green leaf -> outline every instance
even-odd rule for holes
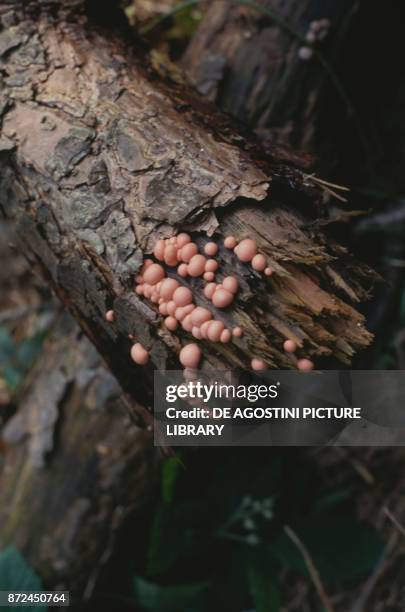
[[[6,328],[0,328],[0,367],[7,361],[11,359],[15,352],[15,345],[13,340]]]
[[[292,525],[293,529],[305,545],[322,579],[327,583],[341,583],[349,581],[370,571],[375,567],[383,551],[383,545],[376,532],[371,528],[352,519],[326,515],[328,516],[323,517],[317,516],[313,519],[303,520]],[[271,550],[276,559],[286,566],[290,567],[303,574],[308,575],[304,560],[300,552],[284,531],[271,545]]]
[[[163,503],[156,512],[152,527],[149,547],[147,568],[146,572],[148,576],[155,576],[163,573],[174,563],[178,556],[181,545],[181,539],[177,529],[174,523],[173,511],[169,505]]]
[[[171,586],[160,586],[147,581],[140,577],[136,577],[134,581],[134,593],[136,603],[140,606],[141,610],[157,612],[198,612],[206,610],[205,603],[206,597],[210,588],[210,583],[194,583]]]
[[[42,584],[40,579],[29,566],[16,548],[10,547],[0,553],[0,590],[33,591],[37,591],[42,589]],[[43,612],[45,608],[42,606],[33,605],[33,606],[24,607],[25,612],[35,612],[39,611]],[[9,612],[10,608],[5,606],[0,606],[0,612]]]
[[[18,344],[16,352],[16,358],[19,366],[25,370],[27,370],[37,356],[41,349],[45,336],[46,335],[42,332],[28,338],[24,339]]]
[[[3,369],[2,375],[8,387],[12,390],[16,390],[22,382],[23,378],[23,374],[21,370],[12,365],[6,365]]]
[[[280,597],[280,593],[277,582],[277,575],[274,565],[274,561],[267,551],[260,549],[251,554],[248,565],[248,570],[249,586],[252,599],[256,612],[278,612],[281,604]]]
[[[169,504],[173,501],[174,495],[175,485],[181,466],[181,460],[177,457],[170,457],[164,461],[162,471],[162,496],[164,501]]]

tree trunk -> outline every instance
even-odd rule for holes
[[[156,452],[151,444],[151,434],[136,427],[131,421],[118,384],[102,363],[95,349],[67,315],[63,315],[47,342],[16,413],[6,424],[1,433],[3,456],[0,474],[1,505],[0,510],[0,549],[8,545],[16,545],[43,580],[46,587],[69,590],[74,600],[90,597],[96,579],[113,550],[118,529],[129,514],[140,510],[150,497],[156,482],[158,462]]]
[[[265,137],[270,127],[272,142],[288,143],[299,149],[310,151],[319,150],[316,141],[319,134],[318,121],[326,84],[333,88],[347,121],[348,102],[336,79],[322,63],[322,58],[332,65],[335,55],[344,43],[348,28],[357,9],[358,0],[350,0],[321,2],[317,0],[258,0],[255,7],[233,5],[227,0],[222,0],[211,4],[184,56],[181,63],[191,81],[201,93],[217,103],[222,109],[253,127]],[[314,41],[315,48],[323,55],[321,59],[305,46],[305,37],[314,38],[313,28],[322,21],[325,26],[318,31],[319,40]],[[260,6],[282,18],[290,30],[260,11]]]
[[[276,272],[269,280],[234,262],[227,250],[220,249],[221,271],[239,273],[242,291],[232,312],[215,312],[227,325],[244,325],[245,337],[229,345],[203,343],[203,369],[249,366],[252,356],[259,354],[271,367],[294,368],[296,362],[281,349],[285,338],[294,338],[300,347],[298,353],[315,359],[330,355],[348,364],[355,351],[368,345],[371,338],[355,305],[368,297],[376,276],[330,239],[321,229],[324,191],[302,169],[271,151],[264,155],[258,144],[242,136],[232,123],[183,88],[159,80],[146,64],[144,55],[131,42],[95,23],[92,9],[88,20],[79,2],[55,3],[39,2],[1,3],[0,57],[3,77],[0,202],[7,216],[14,219],[22,248],[43,273],[107,362],[145,422],[151,423],[151,415],[138,404],[151,405],[153,367],[136,366],[129,358],[130,334],[149,349],[154,368],[178,368],[178,349],[191,338],[183,332],[174,335],[166,331],[156,308],[147,304],[133,292],[133,277],[159,237],[168,237],[181,230],[191,231],[200,245],[211,234],[218,240],[230,233],[240,238],[252,235]],[[193,290],[198,304],[207,305],[200,281],[193,281]],[[117,320],[111,325],[105,321],[105,310],[115,310]]]

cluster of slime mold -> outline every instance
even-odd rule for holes
[[[215,277],[220,265],[215,258],[218,252],[218,245],[214,242],[207,242],[203,248],[204,254],[200,253],[198,246],[186,232],[167,239],[159,239],[154,246],[153,254],[158,263],[149,258],[145,260],[141,269],[135,280],[135,290],[137,294],[149,300],[158,307],[159,312],[164,318],[164,326],[171,332],[175,332],[179,326],[197,340],[207,340],[212,342],[229,343],[233,338],[242,338],[243,330],[239,325],[229,330],[221,320],[215,318],[209,309],[195,304],[191,289],[181,284],[178,280],[167,275],[163,265],[176,269],[177,275],[181,278],[201,278],[207,282],[203,291],[205,297],[218,309],[228,308],[236,298],[239,288],[238,279],[234,276],[227,276],[217,283]],[[227,236],[224,241],[224,247],[233,251],[236,257],[244,264],[250,264],[253,270],[268,277],[273,274],[273,270],[268,264],[266,256],[258,252],[257,245],[253,239],[247,238],[238,242],[234,236]],[[202,355],[201,348],[195,343],[188,343],[180,350],[179,359],[184,368],[198,368]],[[149,352],[142,344],[137,343],[132,346],[131,357],[138,365],[145,365],[149,359]],[[307,358],[297,359],[297,369],[304,371],[311,371],[315,365]],[[252,370],[263,370],[267,367],[265,361],[258,357],[253,357],[250,364]],[[292,354],[296,352],[298,346],[294,340],[288,339],[283,343],[284,352]],[[105,315],[108,322],[112,323],[115,319],[114,312],[110,309]]]

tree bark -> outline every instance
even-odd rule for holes
[[[157,480],[158,457],[152,445],[150,432],[142,431],[131,422],[119,385],[103,364],[95,349],[70,318],[64,314],[46,343],[43,353],[35,366],[17,412],[6,424],[1,432],[3,455],[0,472],[1,505],[0,510],[0,549],[8,545],[17,546],[29,563],[41,577],[46,587],[70,590],[73,600],[90,597],[95,582],[112,552],[118,530],[129,514],[139,512],[150,498]]]
[[[229,120],[181,87],[158,79],[148,66],[142,52],[121,36],[88,20],[77,1],[62,4],[39,2],[1,4],[0,64],[3,76],[0,203],[6,214],[14,219],[23,250],[39,265],[52,287],[96,346],[147,424],[152,416],[134,400],[151,406],[153,368],[177,368],[180,345],[190,340],[186,333],[168,334],[156,309],[133,293],[133,279],[145,256],[151,253],[156,237],[168,237],[181,230],[191,231],[201,245],[209,234],[219,239],[230,232],[240,238],[252,235],[276,272],[271,281],[232,261],[229,252],[220,249],[221,268],[225,273],[237,270],[243,291],[232,312],[214,312],[228,325],[243,324],[245,337],[232,345],[203,343],[203,369],[249,366],[252,356],[259,354],[272,367],[295,368],[295,361],[281,350],[285,337],[296,339],[301,353],[316,359],[331,355],[348,364],[355,351],[368,345],[372,338],[364,326],[364,318],[354,306],[368,297],[376,276],[321,230],[324,191],[300,168],[270,150],[265,155],[257,143],[244,137]],[[153,367],[138,367],[129,360],[130,334],[150,350]],[[207,305],[198,280],[192,286],[198,304]],[[105,311],[113,307],[117,321],[112,325],[105,321]]]
[[[181,63],[191,81],[202,94],[218,104],[222,109],[253,127],[265,137],[270,128],[272,142],[288,143],[296,148],[308,151],[319,151],[319,117],[326,86],[332,87],[343,111],[341,115],[347,119],[348,102],[334,79],[318,57],[313,53],[306,59],[300,53],[305,47],[305,36],[311,37],[311,26],[325,19],[326,26],[321,35],[322,39],[314,42],[316,48],[331,66],[338,51],[344,43],[348,28],[358,8],[358,0],[350,0],[321,2],[317,0],[258,0],[256,8],[247,6],[236,6],[227,0],[222,0],[211,4],[184,56]],[[273,12],[282,18],[292,32],[258,10],[260,6]],[[321,139],[325,140],[326,135],[323,130]]]

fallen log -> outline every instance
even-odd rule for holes
[[[138,406],[151,404],[153,368],[177,368],[179,349],[191,339],[188,333],[171,333],[166,329],[156,307],[134,293],[134,278],[146,257],[151,255],[157,239],[188,230],[201,247],[209,235],[220,245],[221,271],[225,274],[238,272],[242,292],[232,310],[214,312],[228,326],[242,325],[246,334],[232,345],[202,341],[203,354],[202,369],[249,366],[252,356],[259,355],[271,368],[296,368],[296,361],[282,349],[285,338],[296,340],[300,353],[316,361],[329,356],[348,364],[355,352],[372,341],[357,305],[369,297],[375,278],[374,272],[356,261],[321,229],[326,196],[321,184],[295,161],[268,149],[265,154],[258,143],[242,134],[226,117],[182,87],[158,78],[148,65],[143,51],[116,29],[98,23],[91,4],[78,2],[38,2],[1,2],[0,65],[2,71],[0,163],[1,171],[0,204],[6,215],[14,220],[23,251],[41,267],[44,275],[107,362],[124,389],[147,424],[151,422],[150,414]],[[268,279],[236,261],[222,243],[224,236],[253,237],[275,272]],[[129,357],[132,336],[149,350],[153,367],[136,366]],[[197,304],[208,306],[201,281],[179,278],[173,269],[168,274],[191,287]],[[104,315],[109,308],[115,311],[115,321],[108,324]]]

